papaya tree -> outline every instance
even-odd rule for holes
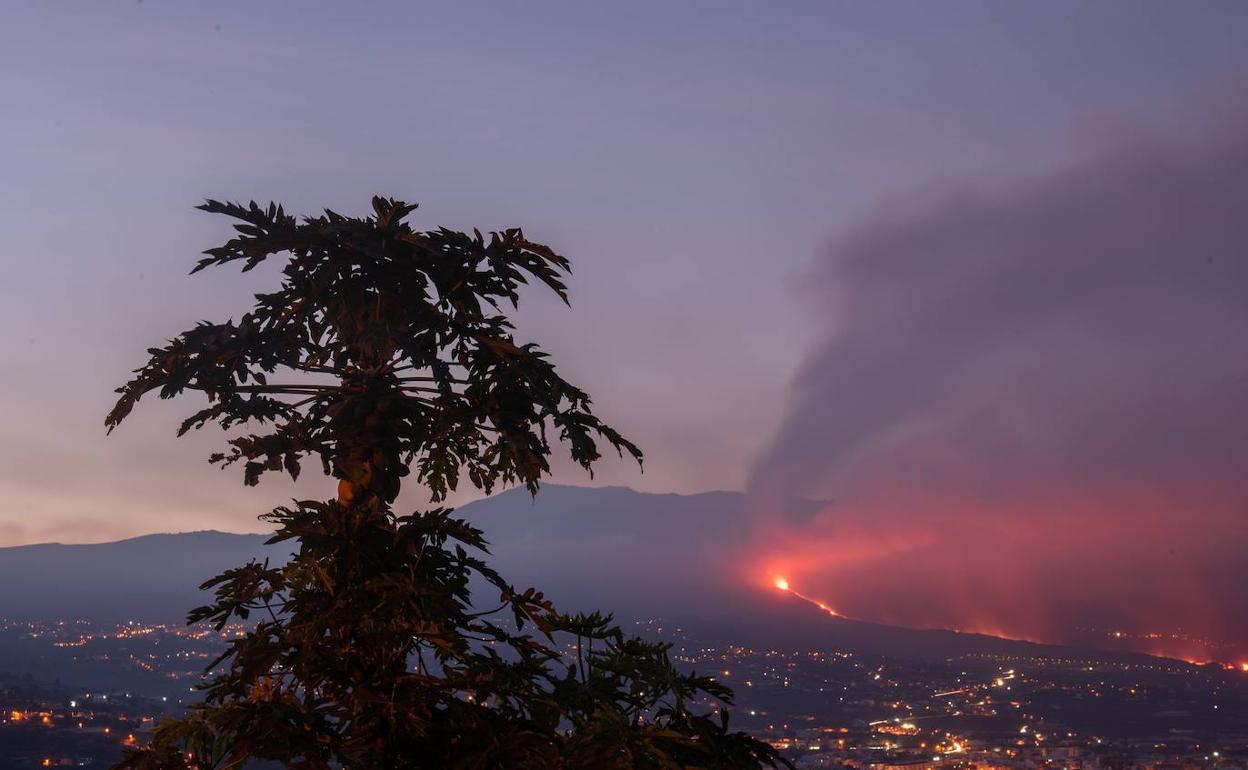
[[[417,206],[377,197],[365,218],[334,213],[299,220],[279,206],[208,201],[199,208],[235,219],[233,238],[207,252],[191,272],[233,264],[248,272],[267,260],[280,260],[281,283],[236,320],[198,324],[158,348],[125,386],[106,421],[111,432],[149,392],[166,399],[197,391],[205,402],[180,425],[179,435],[214,423],[227,431],[227,444],[210,461],[240,468],[248,486],[272,471],[297,478],[308,462],[337,483],[331,499],[294,501],[260,517],[275,529],[270,543],[289,543],[292,557],[283,564],[252,561],[205,582],[213,600],[189,614],[189,622],[244,627],[204,675],[202,698],[182,716],[160,724],[149,745],[128,749],[118,768],[174,770],[280,766],[302,770],[421,768],[756,768],[781,762],[771,747],[727,726],[731,692],[714,680],[679,671],[669,659],[670,645],[626,636],[607,614],[562,614],[541,591],[516,588],[490,567],[484,533],[439,504],[465,481],[483,493],[520,484],[536,495],[557,445],[588,470],[605,449],[641,461],[640,449],[592,413],[589,394],[562,378],[538,346],[518,343],[507,310],[516,308],[521,287],[536,282],[567,302],[568,260],[514,228],[490,234],[416,230],[406,221]],[[405,480],[429,495],[429,509],[402,514],[393,508]]]

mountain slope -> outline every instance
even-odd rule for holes
[[[823,647],[925,657],[981,652],[1029,654],[1044,648],[1029,643],[947,631],[922,631],[830,617],[787,593],[743,587],[724,555],[736,552],[747,536],[743,495],[726,491],[690,495],[646,494],[623,488],[587,488],[550,485],[535,500],[522,490],[513,490],[461,507],[458,513],[485,531],[493,554],[492,563],[518,587],[537,586],[563,608],[612,610],[623,623],[660,617],[710,639],[770,647]],[[282,562],[291,550],[289,542],[265,547],[266,535],[202,532],[145,536],[116,542],[85,545],[48,544],[0,548],[0,619],[176,620],[209,597],[195,587],[222,570],[256,558]],[[495,597],[482,591],[482,605]]]
[[[240,564],[253,557],[275,557],[284,552],[264,545],[267,536],[206,531],[176,534],[156,534],[108,543],[73,545],[55,543],[0,548],[0,616],[9,619],[61,619],[78,618],[95,620],[164,619],[181,617],[189,609],[207,597],[196,589],[201,582],[226,568]]]

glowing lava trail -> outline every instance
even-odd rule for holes
[[[783,577],[776,576],[772,584],[779,590],[789,593],[798,598],[812,605],[834,617],[845,618],[847,617],[821,601],[804,595],[792,588],[787,580]]]

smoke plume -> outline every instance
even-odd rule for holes
[[[792,384],[790,408],[776,435],[752,469],[748,492],[756,517],[768,523],[761,538],[766,568],[800,573],[806,586],[848,613],[890,622],[973,628],[1062,641],[1110,630],[1163,633],[1178,647],[1182,638],[1218,637],[1248,648],[1248,597],[1243,576],[1248,565],[1248,131],[1235,130],[1193,145],[1136,144],[1104,152],[1040,180],[943,189],[884,207],[837,242],[809,278],[824,334]],[[793,500],[834,499],[819,514],[794,513]]]

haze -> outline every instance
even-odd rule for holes
[[[698,554],[705,564],[750,587],[783,570],[805,590],[866,619],[1046,637],[1058,626],[1095,625],[1248,639],[1242,578],[1248,535],[1241,465],[1248,446],[1248,268],[1246,264],[1248,7],[1242,3],[896,3],[635,3],[615,8],[533,3],[488,10],[450,6],[295,4],[12,4],[0,24],[0,325],[0,544],[100,541],[155,531],[257,531],[256,514],[297,492],[279,482],[248,489],[204,462],[219,436],[172,437],[185,405],[149,407],[107,441],[101,424],[116,388],[149,347],[199,320],[237,316],[272,273],[187,275],[197,253],[227,237],[224,224],[191,208],[204,197],[275,200],[300,213],[330,207],[358,214],[374,192],[419,201],[418,226],[494,229],[515,226],[573,258],[572,310],[535,294],[521,309],[521,336],[542,343],[611,421],[647,450],[646,471],[608,462],[593,481],[659,492],[746,491],[748,545]],[[589,483],[582,474],[560,467],[557,482]],[[297,491],[323,497],[328,485],[311,479]]]

